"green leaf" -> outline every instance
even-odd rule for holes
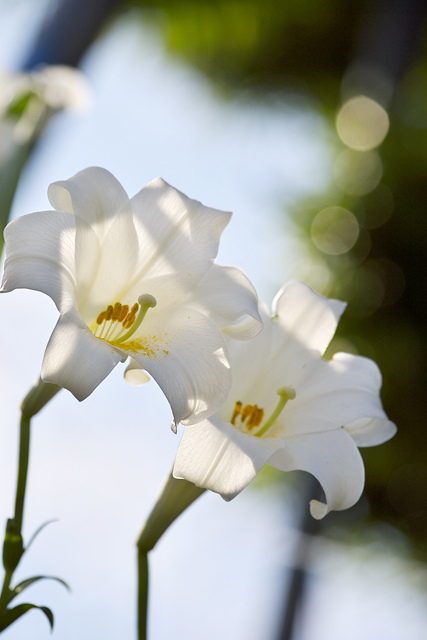
[[[44,528],[50,524],[59,520],[55,519],[52,519],[47,521],[41,525],[39,527],[34,533],[31,537],[25,548],[25,551],[27,551],[35,539]]]
[[[6,116],[21,116],[25,110],[29,103],[32,98],[37,95],[33,92],[29,91],[22,95],[14,102],[10,105],[6,112]]]
[[[69,591],[71,590],[68,584],[63,580],[57,577],[53,576],[36,576],[25,580],[20,583],[13,588],[11,588],[8,598],[8,604],[17,596],[24,590],[36,582],[44,579],[57,581],[65,587]]]
[[[48,619],[50,624],[51,630],[53,630],[54,622],[54,617],[52,611],[48,607],[40,606],[28,603],[23,603],[11,609],[7,609],[1,614],[0,619],[0,632],[4,630],[23,615],[32,609],[39,609],[45,614]]]

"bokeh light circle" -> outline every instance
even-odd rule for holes
[[[346,253],[353,247],[357,240],[359,235],[359,226],[356,217],[348,210],[342,207],[336,206],[324,209],[317,214],[313,221],[311,228],[311,233],[313,241],[317,248],[327,254],[334,255],[338,255]]]
[[[361,196],[368,194],[376,188],[380,181],[383,173],[382,163],[378,153],[375,151],[362,152],[351,149],[345,149],[340,154],[336,160],[334,167],[334,175],[337,185],[344,191],[350,195]]]
[[[389,119],[387,113],[382,106],[375,101],[364,96],[358,96],[347,101],[341,108],[338,114],[336,122],[336,126],[338,134],[342,141],[350,148],[360,151],[366,151],[371,150],[377,147],[382,143],[388,132],[389,128]]]

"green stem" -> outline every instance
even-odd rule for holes
[[[28,470],[30,441],[30,419],[45,406],[45,404],[62,388],[56,385],[45,383],[40,379],[36,385],[32,388],[25,398],[21,406],[20,439],[18,473],[15,503],[15,511],[13,519],[7,521],[3,551],[3,561],[5,573],[0,601],[0,612],[7,606],[9,587],[13,574],[24,552],[22,537],[22,526]]]
[[[20,442],[19,457],[18,474],[16,494],[15,505],[15,512],[13,520],[14,528],[21,533],[22,527],[23,513],[25,497],[29,458],[30,436],[30,419],[23,414],[22,413],[20,425]]]
[[[43,408],[47,402],[62,388],[56,385],[45,383],[40,379],[37,383],[29,392],[22,403],[21,407],[20,440],[18,474],[15,505],[15,514],[13,520],[14,529],[21,534],[28,468],[29,459],[30,437],[30,419]]]
[[[185,480],[177,480],[171,474],[139,537],[137,544],[138,550],[138,640],[147,640],[147,616],[149,583],[148,554],[175,519],[197,499],[206,490],[197,487],[192,483]]]
[[[62,388],[57,385],[47,384],[40,379],[37,383],[29,392],[22,403],[21,408],[20,437],[19,463],[15,507],[15,514],[13,520],[14,528],[21,533],[28,470],[30,439],[30,419],[43,408],[48,401]]]
[[[147,640],[147,620],[148,598],[149,571],[148,562],[148,553],[138,549],[138,640]]]
[[[3,236],[3,232],[9,220],[12,205],[21,174],[38,140],[46,126],[50,118],[56,111],[44,104],[45,105],[41,105],[35,118],[31,118],[31,122],[27,124],[33,129],[29,139],[20,143],[16,143],[15,147],[0,167],[0,258],[2,252],[4,243]],[[28,109],[21,117],[26,119],[28,123]],[[39,102],[39,98],[32,98]]]
[[[4,242],[3,239],[3,233],[4,229],[8,223],[14,196],[22,170],[26,163],[34,145],[30,142],[25,144],[17,146],[0,169],[0,257],[2,252]]]
[[[1,612],[6,608],[8,601],[9,592],[9,588],[13,573],[12,571],[6,571],[2,590],[0,598],[0,612]]]

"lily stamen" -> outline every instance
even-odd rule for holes
[[[138,299],[138,303],[135,303],[130,310],[129,305],[122,305],[119,301],[112,305],[108,305],[107,308],[98,315],[93,332],[95,336],[111,343],[121,343],[127,340],[133,335],[140,325],[150,307],[155,307],[157,303],[156,299],[149,294],[143,294]],[[101,333],[97,335],[99,328]]]
[[[117,326],[115,324],[118,320],[121,312],[122,306],[120,302],[116,302],[114,305],[113,310],[111,316],[111,323],[109,328],[108,329],[104,339],[106,339],[107,340],[110,334],[112,329],[113,329],[113,333],[114,333]]]
[[[260,437],[266,433],[267,431],[274,423],[279,416],[286,404],[288,400],[294,399],[296,396],[295,390],[291,387],[283,387],[279,389],[278,388],[277,393],[280,397],[278,404],[276,408],[270,417],[264,425],[255,435],[256,437]]]
[[[118,338],[115,338],[114,343],[120,343],[124,342],[130,338],[136,331],[139,327],[143,320],[149,308],[153,308],[158,304],[155,298],[149,294],[144,294],[139,296],[138,301],[140,308],[137,318],[134,318],[135,314],[134,310],[135,304],[131,311],[131,318],[127,319],[123,324],[126,329],[130,326],[129,330],[122,336]],[[132,321],[130,324],[130,319]]]
[[[241,414],[242,404],[240,401],[237,401],[235,405],[235,408],[231,419],[231,423],[234,427],[235,426],[235,422],[237,417]]]
[[[242,423],[245,423],[245,421],[251,414],[253,410],[253,406],[249,404],[248,404],[244,406],[241,413],[241,419]]]
[[[101,335],[105,326],[104,321],[105,321],[106,311],[102,311],[97,318],[96,323],[96,327],[94,333],[95,337],[96,335],[98,330],[101,325],[103,325],[101,331]]]
[[[264,416],[264,410],[256,405],[254,405],[251,413],[249,417],[246,425],[249,430],[260,425]]]

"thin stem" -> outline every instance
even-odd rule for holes
[[[47,384],[40,379],[37,383],[29,392],[22,403],[21,408],[20,437],[19,462],[15,506],[15,514],[13,520],[15,530],[21,534],[28,469],[30,440],[30,419],[43,408],[48,401],[62,388],[57,385]]]
[[[148,554],[156,544],[163,534],[179,515],[191,505],[206,490],[197,487],[192,483],[182,479],[175,479],[171,473],[159,498],[143,528],[137,542],[138,552],[138,640],[147,640],[147,620],[149,579],[148,560]]]
[[[32,388],[23,401],[21,410],[19,456],[18,473],[15,504],[14,518],[7,521],[3,551],[3,561],[5,572],[0,600],[0,613],[7,605],[10,585],[13,574],[25,550],[23,544],[21,531],[22,527],[29,459],[30,437],[30,423],[31,417],[41,410],[50,399],[60,390],[59,386],[45,383],[40,379],[36,385]]]
[[[147,622],[148,600],[149,568],[148,565],[148,553],[138,549],[138,640],[147,640]]]
[[[6,608],[8,600],[9,592],[9,588],[13,573],[12,571],[6,571],[2,590],[0,598],[0,612],[1,612]]]
[[[22,414],[20,425],[20,443],[19,458],[18,475],[15,504],[15,514],[13,519],[15,527],[20,533],[22,528],[23,513],[25,497],[29,458],[30,436],[30,419]]]

